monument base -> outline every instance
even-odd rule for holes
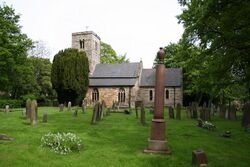
[[[167,141],[163,140],[165,141],[159,140],[153,140],[149,139],[148,142],[148,146],[144,151],[144,153],[153,153],[158,154],[156,153],[161,154],[167,154],[167,155],[171,154],[171,150],[169,150],[169,148],[167,146]]]

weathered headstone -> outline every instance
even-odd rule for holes
[[[59,111],[62,112],[63,112],[64,108],[64,104],[60,104],[59,107]]]
[[[197,119],[198,116],[197,111],[198,104],[195,102],[193,102],[192,105],[192,118]]]
[[[236,120],[236,109],[235,105],[234,105],[230,106],[230,107],[228,111],[230,114],[228,115],[230,115],[229,119],[232,120]]]
[[[35,115],[37,121],[38,119],[38,105],[36,100],[32,100],[34,101],[35,109]]]
[[[86,109],[86,105],[85,100],[82,100],[82,112],[85,113]]]
[[[199,110],[199,118],[203,120],[205,120],[205,112],[203,107],[200,107]]]
[[[190,105],[186,107],[186,114],[187,118],[191,118],[192,113],[192,109],[191,105]]]
[[[250,126],[250,102],[249,102],[245,104],[242,109],[243,113],[242,122],[241,121],[241,126],[245,128],[249,128]]]
[[[30,123],[31,125],[35,125],[37,122],[36,109],[37,111],[36,107],[37,109],[37,105],[36,100],[32,100],[31,102],[30,113]]]
[[[106,116],[106,104],[104,100],[102,100],[101,106],[102,112],[102,116],[101,114],[102,118],[101,119]]]
[[[210,115],[210,111],[209,108],[205,108],[204,111],[204,117],[205,115],[204,120],[206,121],[210,121],[211,117]]]
[[[97,120],[98,114],[99,110],[98,112],[99,108],[99,102],[97,102],[93,108],[93,113],[92,117],[91,124],[95,124]]]
[[[226,116],[226,107],[223,103],[222,105],[221,103],[219,112],[220,114],[219,113],[220,117],[221,118],[225,118]]]
[[[135,101],[135,106],[136,118],[138,118],[138,107],[142,108],[141,107],[143,102],[144,101],[139,100]]]
[[[26,118],[30,118],[31,112],[31,101],[32,100],[28,99],[26,101]]]
[[[143,101],[142,100],[141,107],[141,113],[140,111],[141,115],[140,113],[141,120],[141,124],[144,125],[145,125],[145,113]]]
[[[178,103],[176,109],[176,119],[181,120],[181,105],[182,104]]]
[[[45,112],[43,114],[43,123],[47,123],[48,121],[48,114],[49,113]]]
[[[193,150],[192,155],[192,164],[194,165],[207,164],[208,162],[207,157],[204,151],[200,149],[196,150]]]
[[[5,112],[7,112],[5,113],[10,112],[10,110],[9,105],[6,105],[5,108]]]
[[[78,109],[76,108],[73,113],[73,117],[77,117],[78,113]]]
[[[70,102],[69,100],[68,104],[67,108],[68,106],[68,111],[71,111],[71,100]]]
[[[174,110],[172,106],[167,107],[169,108],[169,117],[170,119],[174,119]]]

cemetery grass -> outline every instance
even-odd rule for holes
[[[6,113],[0,112],[0,134],[6,134],[16,139],[12,141],[4,141],[0,140],[0,167],[7,167],[81,167],[155,167],[191,167],[192,154],[192,150],[201,148],[206,152],[210,167],[249,167],[250,161],[250,132],[245,132],[240,126],[241,113],[237,113],[238,119],[237,121],[224,120],[213,116],[212,121],[217,127],[214,132],[196,127],[196,120],[187,119],[184,110],[182,112],[182,120],[169,120],[168,116],[165,112],[168,145],[172,151],[172,155],[158,155],[144,154],[143,151],[147,145],[147,140],[149,136],[152,115],[146,109],[146,125],[143,127],[135,117],[135,113],[128,115],[121,113],[114,113],[93,125],[90,124],[92,115],[92,110],[88,109],[86,113],[79,112],[77,117],[72,116],[73,111],[69,111],[59,112],[59,108],[45,107],[38,107],[39,117],[38,124],[34,126],[30,126],[28,121],[21,116],[21,112],[16,112]],[[69,155],[60,155],[50,151],[48,148],[41,148],[41,137],[49,132],[72,132],[82,139],[83,149],[79,152],[70,153]],[[232,138],[225,138],[221,137],[222,133],[227,130],[232,132]],[[42,123],[42,115],[44,111],[48,112],[48,123]]]

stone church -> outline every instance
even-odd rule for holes
[[[86,97],[87,105],[91,105],[95,102],[104,100],[106,102],[107,106],[111,107],[114,102],[119,102],[120,106],[129,107],[134,107],[135,101],[139,100],[143,100],[145,106],[152,106],[154,102],[155,69],[144,69],[142,61],[133,63],[112,64],[108,64],[100,63],[100,37],[95,33],[91,31],[72,33],[72,48],[76,48],[85,51],[88,57],[89,61],[90,74],[89,75],[89,88],[87,92]],[[166,68],[165,77],[165,92],[164,92],[165,105],[169,105],[174,106],[178,103],[182,104],[183,94],[182,73],[182,69],[178,68]]]

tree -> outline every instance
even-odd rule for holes
[[[101,55],[100,60],[101,58],[101,63],[115,64],[116,63],[128,63],[129,61],[130,60],[126,58],[126,54],[119,56],[117,54],[109,44],[102,42],[101,43]]]
[[[78,104],[85,96],[87,91],[89,82],[88,78],[89,68],[88,59],[85,52],[81,51],[78,51],[78,49],[69,48],[58,52],[54,57],[52,67],[51,76],[51,80],[53,88],[56,90],[58,96],[58,100],[60,103],[64,103],[70,101],[74,104]]]
[[[33,44],[32,48],[30,48],[29,53],[30,56],[45,58],[49,58],[51,53],[46,44],[44,41],[38,40],[40,41],[35,41]]]
[[[250,2],[246,0],[231,1],[225,0],[216,1],[210,0],[205,1],[195,0],[179,0],[180,4],[184,7],[183,13],[178,16],[179,22],[183,24],[185,29],[183,36],[183,40],[189,44],[199,47],[202,52],[196,59],[203,63],[204,67],[201,74],[209,79],[209,82],[202,86],[204,86],[213,88],[209,91],[210,94],[219,95],[225,95],[229,97],[235,87],[244,87],[249,92],[248,96],[250,97],[250,36],[248,35],[250,32],[250,18],[249,14],[250,10]],[[247,91],[243,91],[241,97],[245,97]]]
[[[27,60],[27,50],[32,46],[32,42],[25,34],[21,33],[21,28],[19,22],[20,16],[15,14],[15,12],[13,8],[4,4],[0,6],[0,66],[0,87],[1,91],[6,92],[10,94],[12,98],[18,98],[24,93],[31,92],[32,90],[33,82],[31,77],[32,73],[32,68],[29,68],[31,64]],[[31,79],[30,82],[26,79]]]
[[[38,97],[38,101],[43,101],[43,102],[48,98],[52,99],[53,93],[52,85],[51,80],[51,69],[52,65],[49,59],[39,57],[35,57],[33,56],[29,58],[32,63],[34,70],[34,77],[36,81],[37,87],[37,91],[39,95]]]

